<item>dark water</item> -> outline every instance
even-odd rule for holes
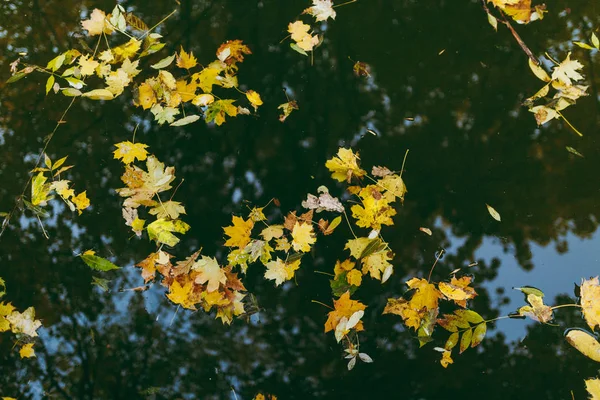
[[[8,299],[20,309],[33,305],[43,323],[36,359],[20,360],[9,333],[0,334],[0,396],[71,399],[192,398],[251,399],[259,390],[284,399],[335,398],[464,399],[555,399],[586,398],[583,379],[598,375],[598,365],[575,351],[563,339],[564,328],[585,325],[578,312],[566,309],[556,313],[556,328],[514,319],[499,321],[480,347],[455,357],[455,363],[444,370],[432,345],[422,348],[395,316],[380,316],[387,298],[403,293],[406,278],[426,275],[439,249],[447,250],[433,277],[443,279],[452,270],[478,260],[473,270],[479,295],[471,306],[487,318],[504,315],[522,305],[522,297],[512,286],[533,285],[543,289],[550,304],[574,302],[573,284],[598,272],[598,222],[600,210],[600,147],[598,141],[597,55],[574,47],[570,41],[585,39],[600,22],[596,1],[553,1],[545,20],[517,28],[537,56],[546,51],[560,60],[573,48],[573,58],[583,61],[591,95],[565,113],[585,136],[579,139],[564,123],[555,120],[540,129],[521,101],[539,88],[539,82],[527,68],[527,58],[506,29],[493,32],[478,1],[362,0],[339,9],[336,21],[328,24],[324,44],[315,52],[314,63],[280,44],[287,26],[309,1],[182,1],[179,12],[160,29],[170,47],[163,54],[183,46],[208,63],[219,44],[228,39],[243,39],[254,52],[240,68],[240,81],[260,92],[265,103],[258,117],[238,117],[217,128],[198,123],[182,128],[157,127],[148,113],[132,106],[129,94],[105,104],[82,100],[69,113],[47,150],[52,159],[66,155],[76,165],[69,177],[78,189],[85,188],[94,206],[79,217],[57,206],[45,223],[50,239],[44,238],[35,218],[17,216],[0,240],[0,275],[8,284]],[[174,252],[181,258],[203,245],[203,253],[224,257],[222,227],[229,224],[232,213],[245,213],[247,203],[262,205],[275,196],[281,201],[281,213],[298,208],[304,196],[322,184],[335,188],[323,163],[342,145],[359,150],[365,167],[378,163],[399,170],[406,149],[410,149],[404,177],[409,191],[392,227],[383,231],[395,253],[395,273],[388,283],[367,282],[355,295],[368,305],[360,347],[376,361],[349,371],[332,334],[322,333],[327,310],[310,300],[332,303],[327,278],[313,270],[331,270],[336,259],[343,257],[345,230],[317,244],[314,258],[306,257],[294,283],[277,288],[262,278],[262,266],[251,267],[245,282],[263,310],[248,323],[241,318],[228,327],[203,312],[175,311],[158,286],[142,294],[118,291],[143,283],[133,265],[154,249],[147,239],[132,238],[121,217],[120,199],[113,190],[121,186],[119,162],[112,159],[113,144],[130,138],[134,125],[142,121],[136,137],[186,180],[175,196],[187,206],[186,221],[193,227]],[[10,86],[0,85],[0,212],[10,209],[26,182],[34,159],[69,101],[61,96],[44,97],[44,76],[35,74]],[[78,43],[73,35],[86,8],[113,9],[110,1],[7,1],[0,3],[0,79],[5,82],[17,53],[26,50],[28,62],[41,64]],[[112,280],[109,294],[90,284],[92,272],[74,255],[90,247],[126,268],[102,275]],[[175,3],[131,1],[122,3],[152,25],[171,11]],[[301,107],[282,125],[275,106],[286,101],[282,89],[286,87]],[[355,78],[349,58],[371,64],[372,79]],[[501,224],[489,218],[484,203],[491,203],[503,216]],[[580,159],[565,150],[568,145],[586,156]],[[432,238],[419,232],[419,226],[432,228]],[[272,206],[269,217],[278,219],[280,211]]]

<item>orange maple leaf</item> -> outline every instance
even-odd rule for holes
[[[328,313],[328,318],[325,324],[325,333],[335,329],[339,322],[343,317],[350,318],[356,311],[365,310],[366,306],[358,301],[350,299],[350,292],[346,291],[338,300],[334,300],[334,310]],[[362,320],[353,328],[357,331],[361,331],[364,330]]]

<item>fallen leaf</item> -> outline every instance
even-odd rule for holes
[[[583,279],[580,290],[582,311],[585,319],[590,328],[594,330],[596,326],[600,326],[600,287],[599,276],[591,279]]]
[[[491,206],[487,204],[486,205],[487,209],[490,215],[496,220],[500,222],[501,221],[501,217],[499,213]]]
[[[570,344],[584,355],[589,358],[597,362],[600,362],[600,344],[594,336],[587,332],[583,330],[579,329],[569,329],[566,334],[566,341]]]

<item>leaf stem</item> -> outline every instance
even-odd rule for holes
[[[427,281],[430,282],[432,274],[433,271],[436,265],[439,260],[443,255],[445,253],[445,249],[442,248],[438,254],[436,255],[436,259],[433,264],[430,270]]]
[[[555,110],[559,116],[563,119],[572,130],[580,136],[583,136],[583,134],[576,129],[564,116],[560,111],[556,110]]]
[[[332,310],[334,310],[334,308],[326,304],[316,300],[311,300],[311,302],[322,305],[323,306]]]

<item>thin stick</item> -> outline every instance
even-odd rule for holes
[[[357,238],[356,234],[354,232],[348,217],[346,212],[344,209],[343,213],[345,217],[347,223],[351,231],[351,232],[355,239]]]
[[[152,27],[139,38],[140,40],[146,37],[149,33],[168,19],[173,15],[176,13],[177,9],[174,9],[170,14],[165,17],[160,21]]]
[[[564,116],[560,111],[556,110],[555,110],[557,113],[567,124],[574,132],[580,136],[583,136],[583,134],[576,129]]]
[[[336,275],[322,271],[316,270],[313,272],[317,273],[330,276],[335,277],[335,276]]]
[[[357,2],[359,0],[349,0],[351,1],[347,1],[347,2],[336,5],[335,5],[331,8],[336,8],[347,5],[353,3]]]
[[[311,300],[311,302],[318,304],[319,304],[332,310],[334,310],[334,308],[328,305],[316,300]]]
[[[443,255],[445,253],[445,249],[443,249],[436,255],[436,259],[433,264],[429,273],[428,280],[427,280],[429,283],[432,275],[432,273],[436,265],[439,260]]]
[[[551,307],[551,310],[559,309],[560,308],[571,307],[575,307],[582,308],[582,306],[577,304],[565,304],[563,305],[559,305]]]
[[[405,154],[402,165],[400,174],[400,178],[402,178],[402,176],[404,169],[405,164],[409,151],[409,149],[407,149],[405,153]]]

